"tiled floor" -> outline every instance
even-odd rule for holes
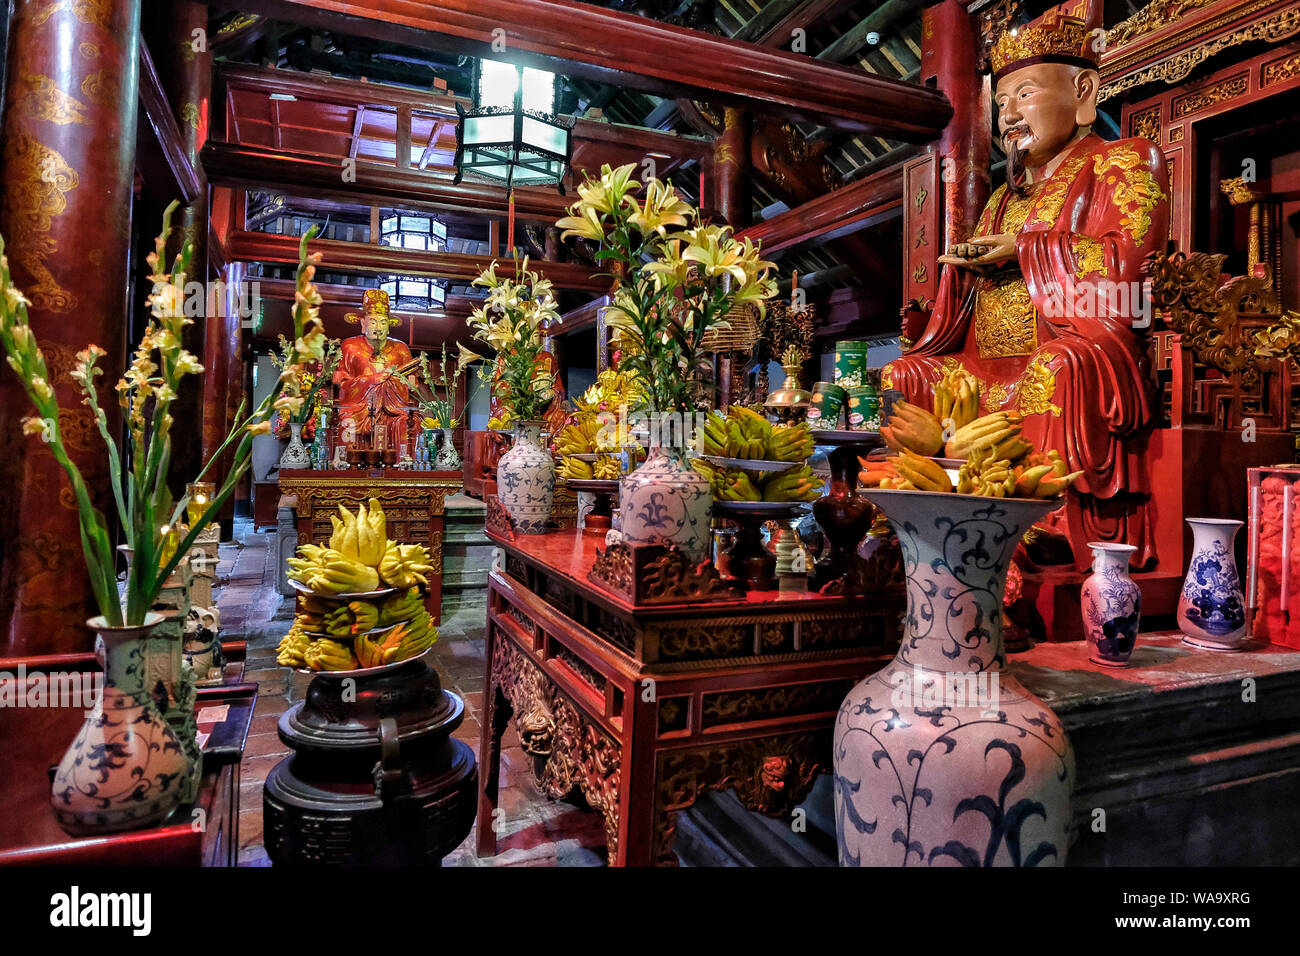
[[[276,665],[276,647],[292,620],[293,600],[279,596],[275,588],[274,535],[253,532],[245,521],[236,525],[236,543],[221,547],[216,596],[222,615],[223,638],[248,640],[245,679],[260,683],[259,697],[242,765],[239,820],[240,866],[270,866],[263,844],[262,813],[262,785],[270,769],[290,753],[275,731],[279,717],[293,703],[301,699],[311,678]],[[499,854],[480,860],[474,852],[475,832],[444,860],[444,865],[483,866],[602,866],[606,857],[603,826],[599,814],[545,798],[532,782],[526,757],[511,728],[503,740],[498,840]],[[476,603],[445,612],[433,658],[445,685],[465,699],[467,716],[456,734],[477,753],[483,702],[485,603]]]

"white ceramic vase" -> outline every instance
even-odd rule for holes
[[[1093,554],[1092,572],[1084,582],[1081,593],[1081,608],[1090,661],[1107,666],[1126,666],[1134,649],[1139,628],[1141,605],[1141,591],[1129,574],[1130,557],[1136,550],[1135,546],[1108,542],[1088,542]]]
[[[93,835],[158,825],[184,800],[183,790],[191,768],[184,749],[144,686],[144,641],[163,618],[154,613],[145,625],[133,627],[108,627],[101,616],[86,622],[104,643],[106,658],[103,692],[55,771],[50,802],[60,825],[73,835]]]
[[[435,463],[436,470],[451,471],[460,470],[461,462],[453,441],[454,430],[450,428],[440,428],[435,430],[440,436]]]
[[[311,458],[309,449],[301,441],[302,423],[291,423],[289,424],[290,432],[290,440],[279,461],[279,468],[284,469],[305,469],[311,467]]]
[[[1235,561],[1234,538],[1242,522],[1234,519],[1188,518],[1193,534],[1193,551],[1178,604],[1177,621],[1186,643],[1201,648],[1220,651],[1238,651],[1246,629],[1245,600]]]
[[[840,865],[845,866],[1057,866],[1065,863],[1075,761],[1059,718],[1003,668],[1002,605],[1008,565],[1021,536],[1054,506],[1054,502],[867,488],[861,492],[884,512],[900,539],[906,576],[907,613],[899,652],[888,666],[854,686],[840,707],[834,730],[834,788]]]
[[[645,463],[621,479],[619,491],[619,525],[624,541],[631,545],[676,545],[692,562],[704,561],[709,555],[709,531],[713,496],[709,482],[686,463],[684,452],[678,448],[652,448]]]
[[[510,450],[500,457],[497,468],[497,497],[514,522],[517,533],[539,534],[547,531],[554,497],[555,479],[555,466],[552,454],[539,442],[544,421],[515,422],[513,443]]]

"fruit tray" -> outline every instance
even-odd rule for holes
[[[811,434],[815,444],[822,445],[856,444],[873,445],[879,445],[884,443],[878,431],[870,431],[818,429],[812,429]]]
[[[724,467],[756,472],[782,473],[802,465],[803,461],[783,461],[735,458],[711,455],[700,455],[703,459],[713,464]]]
[[[370,599],[388,596],[402,589],[389,587],[363,592],[352,592],[336,594],[315,591],[298,581],[290,579],[289,584],[300,593],[327,601],[340,601],[344,602],[359,599]]]
[[[791,501],[787,502],[779,501],[774,502],[764,501],[741,501],[721,499],[715,499],[713,503],[713,513],[717,516],[742,516],[761,515],[769,517],[792,516],[804,514],[810,506],[811,502]]]
[[[621,452],[616,450],[607,452],[571,453],[561,453],[561,457],[566,457],[585,462],[594,462],[603,458],[616,458],[620,456]]]
[[[429,647],[419,654],[409,658],[374,667],[343,670],[317,670],[295,667],[291,669],[299,673],[315,676],[325,676],[342,678],[381,673],[423,658],[432,653],[434,647]]]
[[[571,479],[566,479],[567,486],[576,491],[604,493],[611,493],[619,490],[620,484],[620,479]]]

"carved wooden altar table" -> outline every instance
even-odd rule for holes
[[[415,543],[424,545],[430,552],[433,569],[429,576],[429,593],[425,603],[435,622],[440,622],[443,563],[442,554],[445,497],[459,493],[462,487],[462,474],[458,471],[411,471],[385,468],[370,470],[280,470],[280,492],[297,497],[297,529],[300,543],[327,544],[332,531],[331,516],[337,516],[340,503],[352,510],[373,496],[380,501],[386,515],[388,538],[404,544]]]
[[[522,746],[536,760],[538,785],[554,799],[576,790],[604,817],[610,865],[674,864],[675,815],[708,789],[732,789],[747,808],[774,816],[788,814],[808,793],[818,773],[832,770],[832,722],[850,686],[894,655],[904,603],[903,590],[862,599],[761,591],[702,602],[682,595],[682,583],[663,562],[638,562],[637,603],[588,579],[600,539],[568,530],[517,538],[489,517],[488,533],[504,552],[504,562],[490,576],[477,840],[479,855],[495,855],[494,813],[497,803],[501,737],[512,714]]]

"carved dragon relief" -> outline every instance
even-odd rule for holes
[[[1237,276],[1224,281],[1221,266],[1227,255],[1177,252],[1171,256],[1163,253],[1152,254],[1143,265],[1143,272],[1149,279],[1152,304],[1166,312],[1165,325],[1186,339],[1197,360],[1227,374],[1241,373],[1244,385],[1249,387],[1257,382],[1264,359],[1240,341],[1236,318],[1238,312],[1277,312],[1278,298],[1266,279],[1252,276]]]
[[[656,864],[670,866],[677,864],[673,848],[677,813],[691,806],[703,791],[731,789],[747,809],[770,816],[780,816],[789,812],[806,798],[818,773],[831,771],[831,734],[827,733],[802,733],[741,740],[706,747],[661,753],[658,758],[654,849]]]
[[[556,688],[552,681],[505,638],[494,642],[490,672],[487,719],[495,731],[503,726],[510,713],[498,713],[497,690],[515,716],[517,733],[524,751],[535,757],[534,776],[539,788],[552,799],[561,799],[577,788],[589,805],[603,815],[610,862],[616,858],[618,847],[618,813],[620,770],[620,748],[617,742],[591,723],[575,705]]]

